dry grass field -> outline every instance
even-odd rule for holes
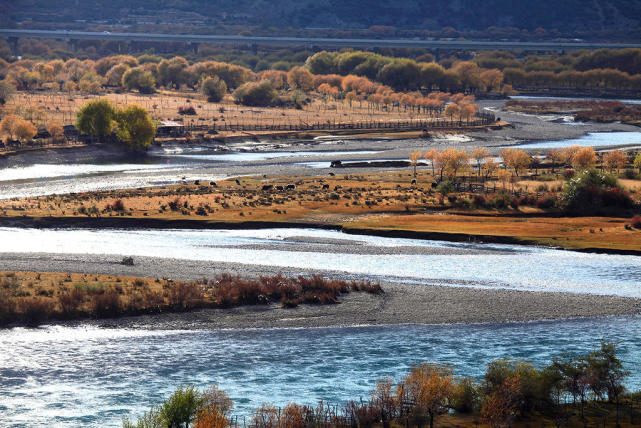
[[[246,177],[215,182],[202,182],[160,187],[87,193],[0,201],[0,216],[7,218],[27,217],[64,219],[87,218],[131,218],[167,221],[180,220],[214,223],[240,223],[250,221],[339,225],[344,227],[377,231],[400,231],[445,234],[457,239],[479,237],[509,238],[513,241],[555,246],[573,249],[596,249],[640,252],[641,248],[641,230],[632,227],[630,218],[610,217],[563,217],[561,212],[529,205],[500,209],[462,205],[459,201],[474,198],[469,194],[460,194],[454,202],[433,191],[429,178],[421,177],[416,185],[411,184],[412,174],[408,171],[314,177]]]
[[[180,120],[187,126],[191,125],[238,124],[253,124],[270,125],[274,124],[325,123],[329,122],[344,123],[349,122],[411,120],[426,116],[403,108],[378,109],[368,108],[368,102],[354,102],[351,107],[347,102],[322,99],[315,97],[303,109],[268,107],[248,107],[235,104],[230,94],[220,103],[209,103],[199,93],[163,90],[151,95],[145,95],[134,93],[92,95],[70,94],[62,92],[18,92],[4,107],[5,114],[16,113],[38,125],[46,125],[50,123],[69,124],[74,123],[76,113],[82,105],[95,98],[107,98],[120,108],[135,103],[151,113],[152,118],[159,120]],[[193,106],[197,115],[178,115],[178,107]]]

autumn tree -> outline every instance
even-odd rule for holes
[[[546,159],[550,160],[552,167],[552,172],[554,175],[555,171],[555,168],[556,164],[561,162],[563,160],[563,156],[561,152],[556,149],[552,149],[548,151],[545,153]]]
[[[489,92],[493,91],[498,92],[500,91],[503,80],[503,74],[500,70],[496,69],[489,69],[491,70],[486,70],[480,73],[480,80],[486,91]]]
[[[287,74],[287,81],[289,86],[293,89],[299,89],[306,92],[312,90],[314,86],[314,77],[306,68],[302,67],[293,67]]]
[[[202,81],[200,89],[202,94],[206,96],[209,102],[217,102],[221,101],[224,97],[227,91],[227,86],[224,81],[216,76],[212,76],[214,77],[209,77]]]
[[[625,167],[627,159],[625,155],[622,151],[618,150],[613,150],[604,154],[603,159],[603,163],[606,168],[611,172],[616,169],[618,174],[620,169]]]
[[[516,176],[519,177],[519,171],[523,169],[528,168],[531,164],[532,160],[530,156],[525,152],[521,150],[508,148],[501,151],[501,156],[506,167],[513,169]]]
[[[520,385],[519,380],[515,377],[509,377],[504,379],[500,387],[486,398],[481,410],[481,418],[489,425],[493,428],[509,427],[516,415],[521,394]]]
[[[451,121],[456,116],[460,116],[460,114],[461,110],[459,105],[455,103],[451,103],[446,106],[445,111],[445,115],[449,117]]]
[[[436,417],[447,412],[449,403],[454,389],[454,381],[452,368],[431,363],[423,363],[412,368],[409,374],[401,383],[399,388],[415,405],[416,409],[425,413],[429,416],[430,428],[433,428]]]
[[[16,90],[15,86],[6,80],[1,80],[0,83],[0,105],[4,105],[8,101],[9,101],[15,92]]]
[[[21,119],[15,124],[14,131],[13,131],[19,142],[24,143],[33,139],[33,137],[37,134],[38,130],[34,124],[27,120]]]
[[[287,73],[282,71],[276,70],[267,70],[260,73],[259,77],[261,82],[266,80],[270,82],[275,89],[280,89],[284,88],[287,81]]]
[[[7,135],[10,140],[17,140],[17,137],[15,133],[15,129],[18,122],[22,120],[20,116],[13,114],[9,114],[4,117],[0,123],[0,131],[3,135]]]
[[[582,171],[588,169],[592,167],[596,164],[597,158],[593,148],[589,147],[583,147],[571,155],[570,162],[573,168],[578,171]]]
[[[64,139],[64,130],[63,128],[60,124],[56,123],[50,123],[47,129],[50,135],[53,142],[57,142],[65,140]]]
[[[172,86],[177,88],[182,84],[186,82],[185,70],[189,65],[186,59],[182,57],[176,57],[164,60],[159,63],[158,68],[160,83],[165,86]]]
[[[410,161],[410,163],[413,167],[413,173],[415,179],[418,172],[416,171],[419,159],[421,159],[422,155],[422,151],[415,151],[410,153],[409,157]]]
[[[125,64],[117,64],[112,67],[105,75],[106,79],[108,85],[114,86],[118,86],[122,85],[122,78],[125,72],[131,68]]]
[[[124,88],[137,90],[143,94],[149,94],[155,92],[155,80],[151,72],[146,70],[142,67],[137,67],[127,70],[122,77],[122,84]]]
[[[481,174],[481,169],[483,160],[489,155],[488,150],[482,147],[478,147],[472,151],[471,156],[476,162],[478,173],[479,178]]]
[[[372,390],[371,398],[371,402],[374,408],[379,412],[382,423],[385,428],[389,427],[392,420],[396,417],[398,406],[398,400],[393,391],[393,380],[388,378],[378,379],[374,392]]]
[[[2,121],[0,121],[0,130],[3,134],[8,135],[10,139],[19,141],[23,143],[31,140],[37,133],[37,128],[31,122],[13,114],[11,114],[4,117]]]
[[[117,113],[116,118],[118,130],[117,135],[120,140],[127,143],[133,149],[142,149],[150,145],[156,132],[156,128],[148,112],[139,106],[132,105]]]
[[[484,162],[482,167],[484,175],[486,181],[497,171],[499,166],[492,157],[487,157]]]
[[[438,155],[438,151],[434,149],[431,149],[425,153],[424,157],[431,165],[432,173],[432,177],[436,176],[435,175],[435,160]]]
[[[441,165],[441,177],[443,172],[445,172],[450,180],[455,179],[458,173],[464,171],[468,168],[468,156],[466,152],[452,148],[441,151],[437,157],[438,162],[437,163]]]

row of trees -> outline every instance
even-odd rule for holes
[[[322,402],[316,407],[289,403],[281,410],[270,404],[264,404],[255,411],[250,426],[265,428],[284,427],[293,428],[309,426],[356,426],[367,427],[381,424],[384,428],[396,425],[433,427],[440,415],[450,412],[461,414],[478,414],[481,420],[492,427],[510,426],[515,419],[526,419],[537,413],[552,419],[558,428],[569,421],[572,408],[578,407],[580,419],[586,424],[585,409],[590,400],[607,400],[616,405],[617,427],[619,420],[619,403],[625,391],[624,382],[629,373],[617,355],[616,344],[603,342],[599,349],[584,355],[563,354],[541,370],[528,362],[504,359],[491,362],[481,380],[455,376],[452,366],[429,363],[417,364],[396,385],[391,378],[380,379],[367,402],[347,402],[339,409],[332,409]],[[168,427],[221,428],[230,426],[233,403],[225,392],[213,387],[200,392],[192,386],[180,388],[161,404],[154,407],[135,423],[127,419],[123,423],[124,428],[153,428]]]
[[[548,160],[553,174],[558,166],[563,166],[581,171],[595,167],[600,158],[602,167],[610,172],[619,172],[628,165],[641,171],[641,152],[633,157],[620,150],[613,150],[597,154],[592,147],[571,146],[563,149],[551,149],[546,152],[544,158],[534,157],[523,150],[511,148],[502,149],[499,157],[506,169],[511,170],[518,177],[522,175],[524,170],[534,168],[540,168],[542,159]],[[411,153],[409,158],[414,171],[414,177],[417,173],[416,169],[421,159],[427,160],[430,166],[434,177],[438,176],[441,181],[445,177],[451,180],[455,179],[457,174],[467,171],[472,165],[476,168],[478,176],[487,178],[496,172],[499,166],[496,159],[490,156],[488,150],[483,147],[477,147],[470,153],[454,148],[445,149],[441,151],[434,149],[425,152],[417,151]]]

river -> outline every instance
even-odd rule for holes
[[[60,326],[35,329],[18,328],[0,331],[0,413],[3,417],[1,425],[16,427],[48,426],[65,427],[95,427],[118,426],[123,415],[138,416],[181,384],[192,383],[201,388],[216,383],[229,394],[235,403],[235,414],[246,415],[266,400],[282,406],[293,399],[300,403],[314,404],[320,399],[339,404],[349,399],[367,398],[377,379],[385,375],[398,380],[415,363],[429,361],[454,364],[457,375],[480,377],[489,361],[503,357],[523,358],[541,366],[547,364],[562,351],[584,353],[593,350],[602,339],[617,341],[626,367],[635,370],[626,385],[632,389],[641,387],[641,374],[638,370],[638,362],[641,358],[641,317],[623,317],[590,320],[478,325],[419,325],[306,329],[229,330],[217,331],[153,331]]]

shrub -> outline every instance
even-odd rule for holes
[[[14,298],[13,300],[6,291],[0,289],[0,325],[3,325],[12,321],[15,319],[16,306]]]
[[[193,106],[180,106],[178,109],[178,114],[183,115],[196,115],[196,111]]]
[[[40,324],[44,321],[50,318],[50,317],[54,311],[54,305],[52,301],[48,299],[35,297],[36,298],[25,298],[20,300],[19,305],[19,309],[23,321],[28,325],[36,326]]]
[[[582,172],[568,182],[562,197],[565,203],[565,210],[570,213],[583,215],[593,213],[604,207],[629,208],[633,206],[633,202],[628,193],[619,186],[616,178],[612,175],[592,169]]]
[[[454,183],[452,181],[446,180],[439,183],[436,188],[436,192],[444,196],[445,196],[450,193],[452,193],[456,191],[456,187]]]
[[[224,97],[227,91],[227,86],[225,82],[216,76],[205,78],[205,80],[201,83],[201,93],[206,96],[209,102],[217,102],[221,101]]]
[[[259,83],[253,82],[245,83],[236,90],[233,95],[237,103],[249,106],[272,106],[278,99],[278,94],[269,81],[264,81]]]
[[[121,299],[119,294],[114,289],[100,294],[95,294],[92,298],[91,303],[92,313],[97,317],[107,317],[119,315],[121,311]]]
[[[110,207],[113,211],[117,211],[122,212],[120,211],[125,211],[125,207],[123,202],[120,198],[112,203]]]
[[[476,194],[472,196],[472,202],[473,206],[478,207],[485,207],[487,203],[486,199],[483,195],[477,194]]]
[[[58,299],[62,310],[63,315],[67,317],[71,317],[77,313],[79,308],[81,304],[83,304],[86,297],[86,293],[85,289],[81,288],[75,288],[70,291],[66,293],[60,295]]]
[[[539,208],[544,209],[552,208],[554,206],[555,200],[554,198],[550,196],[545,196],[547,197],[543,197],[539,198],[536,202],[536,206]]]
[[[510,205],[511,201],[511,199],[507,192],[503,191],[497,194],[496,194],[491,198],[490,203],[491,206],[497,209],[505,209]]]

